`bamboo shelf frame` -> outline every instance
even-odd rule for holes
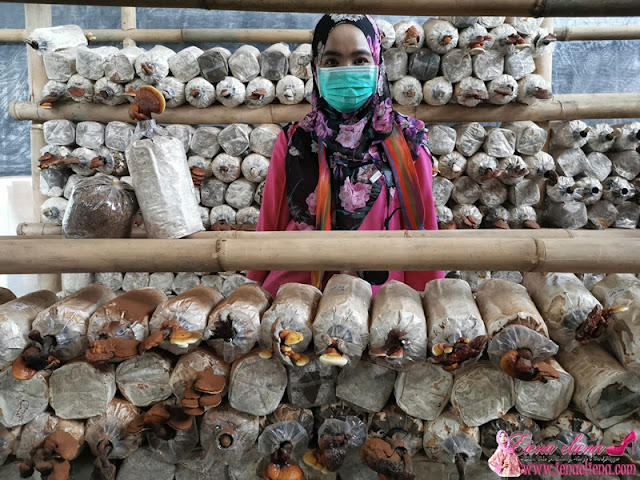
[[[542,228],[543,229],[522,229],[500,230],[487,229],[473,230],[446,230],[434,231],[424,230],[420,231],[410,230],[380,231],[375,234],[378,238],[463,238],[472,237],[514,239],[530,238],[553,239],[581,239],[614,241],[618,239],[625,239],[640,240],[640,229],[575,230]],[[208,239],[213,241],[221,239],[254,239],[258,240],[287,239],[306,239],[343,238],[347,240],[370,236],[371,232],[363,231],[270,231],[264,232],[230,231],[217,232],[209,231],[204,231],[185,237],[189,239]],[[44,237],[51,238],[62,238],[62,227],[53,224],[35,223],[20,223],[16,230],[17,236],[32,238]],[[133,234],[133,238],[147,238],[144,230],[136,229]],[[0,240],[14,240],[15,236],[0,236]]]
[[[23,224],[18,229],[22,237],[0,237],[5,254],[0,260],[0,273],[40,273],[42,279],[60,277],[43,273],[119,271],[224,271],[252,269],[330,270],[379,269],[419,270],[436,269],[600,272],[640,272],[640,236],[634,230],[576,231],[556,229],[496,231],[489,230],[467,231],[317,232],[202,232],[181,240],[118,239],[68,240],[62,238],[60,228],[41,224]],[[600,0],[491,0],[451,2],[447,0],[354,0],[347,2],[305,0],[292,8],[299,12],[371,13],[414,16],[421,15],[589,16],[640,15],[640,3],[635,0],[604,2]],[[188,0],[178,3],[161,0],[131,0],[121,9],[122,29],[85,31],[97,42],[152,43],[242,42],[250,43],[307,42],[311,40],[311,30],[136,29],[136,6],[204,8],[267,11],[291,11],[292,4],[281,0]],[[427,121],[461,122],[468,121],[498,122],[518,120],[532,120],[548,126],[547,121],[586,118],[630,118],[640,115],[640,94],[600,94],[596,95],[559,95],[551,102],[532,107],[523,105],[487,106],[471,109],[454,105],[435,107],[425,105],[397,110]],[[10,109],[13,118],[32,121],[32,159],[37,159],[42,138],[40,122],[55,118],[105,121],[128,120],[127,107],[68,104],[49,110],[38,107],[41,84],[46,80],[41,59],[31,54],[29,65],[31,102],[13,102]],[[213,107],[202,110],[188,107],[169,110],[157,120],[163,123],[283,123],[300,119],[311,108],[307,103],[293,106],[271,105],[260,109]],[[565,27],[557,30],[561,41],[625,39],[640,38],[640,26],[606,27]],[[51,15],[48,5],[25,5],[27,29],[50,25]],[[114,5],[110,0],[45,0],[45,3],[100,5]],[[23,41],[25,30],[0,30],[0,41]],[[536,61],[537,69],[550,80],[551,55]],[[382,252],[373,258],[361,258],[364,250]],[[552,18],[546,18],[544,26],[552,28]],[[306,258],[309,251],[314,251],[313,258]]]
[[[433,106],[422,104],[416,107],[395,106],[396,110],[402,113],[413,116],[427,122],[503,122],[525,120],[540,122],[559,120],[614,118],[632,118],[640,116],[640,93],[586,94],[556,95],[553,100],[532,106],[514,103],[502,106],[483,105],[472,108],[456,105]],[[188,106],[166,109],[164,113],[153,117],[160,123],[215,124],[246,123],[250,124],[271,123],[285,123],[301,120],[311,107],[307,102],[295,105],[271,104],[261,108],[253,109],[243,106],[231,108],[218,105],[202,109]],[[9,109],[11,117],[16,120],[41,122],[54,119],[66,119],[74,121],[91,121],[106,122],[114,120],[129,122],[128,105],[113,107],[97,104],[67,103],[47,109],[34,102],[11,102]]]
[[[496,15],[505,16],[554,17],[560,16],[579,17],[640,16],[640,5],[637,0],[464,0],[452,1],[446,0],[302,0],[294,4],[289,0],[183,0],[179,2],[172,0],[123,0],[119,5],[142,7],[171,8],[188,8],[269,12],[288,12],[293,10],[303,13],[366,13],[378,15],[404,15],[419,16],[442,15]],[[113,0],[29,0],[25,3],[38,3],[67,5],[114,6]],[[8,0],[12,3],[23,3],[22,0]]]
[[[113,239],[79,240],[10,237],[0,241],[4,254],[0,260],[0,274],[29,273],[140,271],[148,272],[163,271],[238,271],[250,269],[307,271],[312,270],[340,271],[345,270],[483,270],[552,271],[581,273],[640,272],[640,239],[615,238],[615,242],[605,239],[575,238],[571,239],[525,238],[506,239],[501,234],[488,237],[431,238],[427,237],[382,237],[376,232],[354,235],[344,232],[334,235],[328,235],[303,238],[287,238],[283,234],[271,239],[251,238],[158,240],[154,239]],[[376,252],[376,255],[362,255],[363,251]]]
[[[185,43],[189,44],[198,43],[275,43],[279,42],[296,43],[311,43],[313,30],[309,29],[126,29],[85,29],[85,33],[92,43],[113,42],[122,42],[128,39],[140,43]],[[606,26],[577,26],[555,27],[553,31],[557,36],[557,41],[597,41],[620,40],[640,40],[640,25],[608,25]],[[0,29],[0,43],[20,43],[25,41],[25,31],[21,29]]]

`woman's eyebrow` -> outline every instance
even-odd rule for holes
[[[365,49],[359,49],[352,52],[352,55],[367,55],[372,56],[372,54],[369,50]]]
[[[369,56],[373,57],[370,51],[366,49],[359,49],[349,53],[348,55],[356,56],[361,55]],[[336,57],[342,57],[344,56],[341,52],[330,50],[332,51],[326,51],[323,53],[323,57],[331,56]]]

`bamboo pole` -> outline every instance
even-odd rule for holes
[[[554,30],[558,41],[591,41],[614,40],[635,40],[640,39],[640,25],[606,25],[602,26],[581,26],[555,27]]]
[[[541,121],[582,119],[633,118],[640,116],[640,93],[613,93],[611,94],[581,94],[557,95],[551,101],[531,106],[515,103],[502,106],[481,105],[473,108],[456,105],[433,106],[422,104],[416,107],[394,106],[400,112],[430,122],[503,122],[523,120]],[[214,106],[203,109],[185,106],[165,110],[163,114],[154,117],[159,123],[214,124],[246,123],[250,124],[269,123],[285,123],[301,120],[310,110],[310,105],[306,103],[295,105],[272,104],[256,109],[251,109],[245,106],[230,108],[222,106]],[[9,107],[11,117],[16,120],[45,121],[55,119],[68,119],[74,121],[91,121],[106,122],[116,120],[129,122],[128,106],[113,107],[96,104],[64,103],[49,109],[44,108],[33,102],[12,102]]]
[[[85,33],[92,38],[91,43],[110,42],[123,42],[127,37],[139,43],[197,43],[204,42],[213,43],[217,42],[232,43],[276,43],[280,42],[295,43],[311,43],[313,31],[309,29],[139,29],[126,31],[122,29],[86,29]],[[640,25],[596,25],[592,26],[578,26],[556,27],[554,31],[558,41],[597,41],[620,40],[635,40],[640,39]],[[21,29],[0,29],[0,43],[20,43],[25,41],[25,32]]]
[[[26,36],[24,29],[0,29],[0,43],[20,43],[24,42]]]
[[[280,42],[295,43],[310,43],[312,39],[312,30],[302,29],[138,29],[128,34],[131,38],[140,43],[196,43],[207,42],[244,43],[276,43]],[[94,42],[108,42],[121,41],[125,34],[120,30],[105,30],[94,30],[90,32],[95,38]]]
[[[122,40],[124,48],[136,45],[136,41],[131,38],[131,34],[135,31],[137,26],[136,7],[121,7],[121,25],[123,33],[126,35]]]
[[[550,86],[553,86],[552,77],[553,56],[552,52],[535,58],[536,73],[544,78]],[[550,121],[538,122],[538,125],[547,131],[547,139],[543,148],[544,153],[549,151],[550,137]],[[547,17],[542,22],[541,27],[544,28],[550,32],[554,32],[553,18]],[[541,207],[544,201],[546,184],[540,185],[541,191],[540,200],[535,207],[537,208]]]
[[[46,144],[41,123],[33,122],[30,129],[30,142],[32,189],[33,219],[39,222],[41,206],[47,197],[40,193],[40,175],[38,167],[38,160],[40,156],[40,151]],[[26,47],[27,51],[27,59],[29,90],[30,101],[36,104],[40,101],[42,89],[48,80],[46,74],[42,58],[32,48]],[[52,23],[51,7],[49,5],[25,4],[24,8],[25,14],[25,31],[29,33],[38,27],[50,27]],[[39,289],[46,289],[56,292],[62,289],[60,275],[43,272],[38,278]]]
[[[640,5],[637,0],[618,0],[614,1],[594,0],[460,0],[456,1],[442,0],[303,0],[293,4],[288,0],[183,0],[179,2],[172,0],[123,0],[120,5],[143,7],[174,8],[195,8],[221,10],[273,12],[289,12],[293,10],[303,13],[365,13],[377,15],[401,15],[420,16],[443,15],[475,15],[532,16],[536,17],[547,16],[590,17],[611,16],[640,16]],[[67,5],[74,4],[113,6],[113,0],[47,0],[46,3]],[[23,0],[9,0],[13,3],[22,3]],[[30,0],[25,3],[33,3],[37,0]]]
[[[296,239],[222,239],[214,241],[206,239],[159,240],[125,239],[74,240],[54,239],[9,239],[1,241],[4,255],[0,258],[0,274],[59,272],[160,271],[237,271],[250,269],[273,270],[439,270],[494,270],[586,272],[600,273],[623,272],[640,272],[640,239],[618,239],[614,241],[587,239],[553,239],[531,238],[511,239],[495,238],[381,238],[376,231],[368,236],[359,236],[350,241],[344,237]]]
[[[232,43],[276,43],[280,42],[293,43],[311,43],[313,31],[309,29],[141,29],[129,30],[121,29],[85,29],[85,34],[91,39],[91,43],[110,42],[121,42],[128,38],[139,43],[199,43],[204,42],[213,43],[217,42]],[[0,42],[12,43],[25,42],[25,30],[17,29],[0,29]]]
[[[375,235],[382,238],[494,238],[514,239],[529,238],[588,239],[593,240],[640,239],[640,230],[634,229],[580,230],[554,229],[542,228],[544,229],[530,229],[494,230],[490,229],[470,230],[442,230],[438,231],[428,230],[407,230],[379,231]],[[238,231],[225,231],[219,232],[205,231],[188,236],[187,239],[208,239],[212,241],[222,239],[253,239],[260,240],[281,239],[311,239],[334,238],[353,239],[370,236],[370,232],[366,231],[268,231],[260,232]],[[41,237],[54,238],[61,238],[62,230],[60,226],[50,224],[32,223],[20,223],[16,230],[19,238],[37,238]],[[142,230],[135,230],[133,238],[145,238],[147,234]],[[0,236],[0,240],[14,240],[16,236]]]

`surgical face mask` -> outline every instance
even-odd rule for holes
[[[378,66],[372,65],[365,65],[361,66],[318,68],[318,85],[320,94],[332,108],[342,113],[349,113],[358,110],[371,96],[376,90],[378,74]]]

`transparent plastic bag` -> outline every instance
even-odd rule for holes
[[[295,353],[303,353],[312,341],[312,325],[318,304],[322,295],[320,291],[313,286],[295,283],[288,283],[282,285],[278,290],[276,297],[272,305],[263,315],[260,327],[259,341],[261,348],[273,350],[277,357],[286,365],[293,366],[290,356],[284,355],[281,349],[282,345],[288,345]],[[285,338],[280,338],[283,330],[301,335],[303,339],[295,343],[290,342]]]
[[[223,296],[215,290],[206,286],[196,286],[185,291],[161,304],[157,309],[149,322],[149,333],[153,333],[161,329],[165,322],[175,321],[189,332],[203,333],[206,327],[208,317],[214,307],[223,300]],[[159,344],[160,348],[179,355],[192,351],[199,345],[200,341],[193,342],[189,345],[176,344],[166,340]]]
[[[221,462],[227,465],[232,465],[243,461],[244,456],[256,443],[259,433],[259,417],[235,410],[227,406],[211,410],[203,416],[200,425],[200,441],[208,456],[215,462]]]
[[[86,349],[88,345],[87,330],[89,319],[103,304],[113,299],[115,295],[111,289],[99,284],[93,284],[78,291],[40,312],[33,323],[32,328],[39,331],[43,337],[50,335],[55,337],[55,346],[52,350],[51,354],[62,362],[71,360],[81,355]]]
[[[132,420],[139,414],[139,410],[127,401],[115,398],[110,402],[105,413],[88,419],[85,428],[85,440],[89,446],[93,455],[98,456],[98,445],[101,441],[106,440],[111,444],[112,449],[107,458],[114,459],[121,459],[129,457],[132,453],[140,447],[144,439],[142,434],[132,434],[127,431],[127,427]]]
[[[508,351],[523,348],[529,349],[532,354],[531,363],[534,364],[545,360],[558,352],[558,345],[543,335],[527,327],[520,325],[509,325],[493,337],[487,349],[490,359],[497,368],[500,368],[500,358]]]
[[[370,283],[353,276],[340,274],[332,276],[323,293],[313,325],[315,352],[320,355],[325,355],[331,344],[337,343],[339,354],[349,361],[355,361],[360,358],[368,343],[369,337],[369,309],[372,296]]]
[[[307,449],[309,437],[306,431],[302,425],[295,421],[283,421],[267,426],[263,431],[258,439],[258,446],[260,453],[264,456],[270,456],[285,442],[290,442],[293,448],[291,457],[294,459],[302,458],[302,456]]]
[[[411,364],[425,360],[427,353],[427,326],[420,295],[417,291],[402,283],[392,280],[380,289],[373,301],[371,315],[371,322],[369,335],[370,355],[376,362],[394,369],[401,369]]]
[[[129,184],[103,176],[98,177],[85,179],[76,185],[66,210],[62,225],[64,237],[80,239],[87,238],[130,238],[138,207],[135,191]]]
[[[177,463],[188,455],[197,445],[199,438],[197,425],[194,417],[192,417],[192,423],[189,429],[183,431],[177,430],[174,437],[168,440],[162,439],[153,433],[149,432],[146,435],[150,451],[155,457],[163,461],[173,464]]]
[[[230,363],[250,351],[258,340],[260,325],[260,318],[271,304],[272,300],[271,295],[256,284],[246,284],[238,287],[222,302],[209,314],[208,325],[204,333],[204,338],[225,361]]]
[[[566,273],[538,273],[530,272],[523,275],[523,284],[527,289],[548,326],[551,338],[565,349],[571,351],[579,345],[576,339],[576,331],[587,319],[591,311],[597,307],[602,308],[600,303],[574,274]]]

